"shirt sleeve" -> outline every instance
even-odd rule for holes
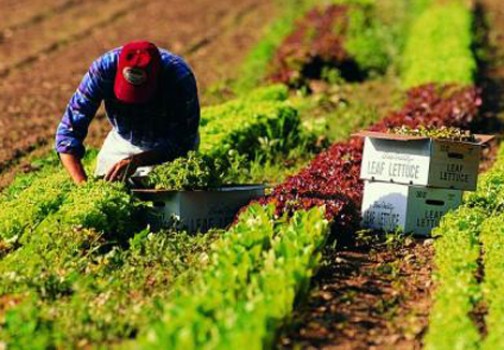
[[[199,142],[200,107],[196,81],[192,73],[187,75],[178,81],[176,92],[177,97],[175,106],[173,106],[177,122],[175,126],[168,131],[167,136],[162,142],[162,146],[167,156],[166,161],[179,157],[184,156],[191,150],[198,150]]]
[[[104,97],[104,83],[107,73],[104,69],[103,58],[98,58],[91,66],[88,71],[84,76],[76,91],[69,101],[62,119],[57,128],[55,142],[55,148],[58,153],[64,153],[76,155],[77,157],[82,158],[85,152],[85,148],[83,142],[88,132],[88,128],[91,121],[95,115]]]

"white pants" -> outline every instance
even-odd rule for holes
[[[136,146],[135,146],[125,140],[114,130],[111,130],[106,138],[97,158],[97,164],[95,172],[95,176],[104,176],[117,162],[130,156],[150,150]],[[147,166],[145,167],[139,167],[133,175],[134,176],[145,176],[152,170],[153,166]]]

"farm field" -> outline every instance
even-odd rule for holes
[[[166,1],[0,0],[0,9],[10,14],[0,25],[0,327],[0,348],[11,349],[274,349],[504,349],[502,302],[502,188],[504,180],[504,149],[501,144],[504,118],[504,5],[499,0],[379,0],[320,0]],[[128,185],[93,179],[81,187],[73,184],[52,149],[55,130],[68,100],[91,62],[103,52],[136,38],[145,38],[184,57],[195,71],[202,106],[199,150],[156,168],[145,180],[149,188],[177,191],[205,190],[232,184],[266,183],[266,195],[243,207],[228,227],[203,233],[189,233],[177,226],[155,230],[143,220],[151,208],[131,194]],[[448,127],[458,131],[497,135],[483,152],[477,191],[466,192],[460,206],[440,219],[429,238],[360,228],[364,187],[360,176],[363,142],[351,134],[361,130],[388,132],[395,128],[441,130]],[[88,172],[94,169],[97,151],[110,127],[101,108],[88,133],[84,165]]]

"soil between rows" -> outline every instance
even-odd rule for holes
[[[412,238],[401,239],[371,234],[363,234],[357,241],[356,246],[328,249],[325,253],[325,261],[315,280],[315,287],[309,297],[306,306],[300,308],[293,316],[296,321],[281,337],[278,345],[279,349],[303,348],[315,349],[420,349],[422,336],[426,330],[428,311],[430,307],[431,277],[432,267],[430,263],[433,253],[432,240],[416,240]]]

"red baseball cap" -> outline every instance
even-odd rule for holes
[[[158,85],[159,77],[161,70],[161,57],[158,48],[153,44],[146,41],[135,41],[124,45],[120,53],[118,65],[114,85],[114,93],[119,100],[128,103],[146,103],[155,93]]]

